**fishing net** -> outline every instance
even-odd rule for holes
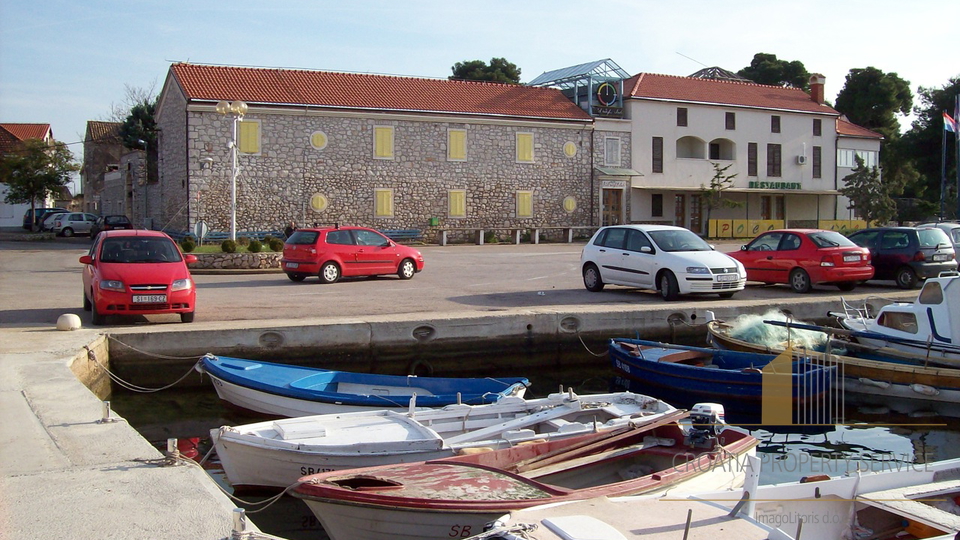
[[[783,327],[764,323],[763,320],[772,320],[805,324],[788,317],[778,310],[771,310],[761,315],[749,314],[739,316],[729,323],[732,328],[730,336],[746,342],[765,345],[771,349],[784,348],[789,345],[796,349],[804,349],[824,351],[827,341],[827,335],[822,332]]]

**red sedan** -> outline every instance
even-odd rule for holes
[[[874,274],[869,250],[858,246],[842,234],[834,231],[811,229],[768,230],[737,251],[728,254],[745,265],[748,280],[770,284],[781,283],[789,284],[793,290],[799,293],[809,292],[813,284],[834,284],[842,291],[852,291],[858,283],[872,278]]]
[[[195,284],[186,264],[198,261],[195,255],[183,255],[174,241],[162,232],[146,230],[112,230],[101,232],[96,238],[88,254],[78,259],[83,265],[83,309],[92,312],[92,324],[104,325],[107,315],[179,314],[182,322],[190,323],[194,320],[196,297]]]
[[[410,279],[424,268],[424,259],[420,251],[397,243],[377,231],[361,227],[336,227],[297,229],[285,242],[281,264],[282,269],[292,281],[300,282],[309,276],[318,276],[322,283],[328,284],[337,282],[341,277],[354,276],[397,275],[401,279]]]

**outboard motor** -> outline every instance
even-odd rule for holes
[[[694,405],[690,412],[689,417],[691,424],[685,443],[690,446],[711,448],[715,446],[718,433],[725,427],[725,413],[723,405],[716,403],[699,403]]]

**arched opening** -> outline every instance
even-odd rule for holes
[[[709,142],[709,159],[716,160],[733,160],[735,156],[735,143],[729,139],[719,138]]]
[[[682,158],[703,159],[706,157],[705,150],[706,145],[703,140],[692,136],[686,136],[676,140],[676,155],[678,159]]]

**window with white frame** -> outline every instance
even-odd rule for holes
[[[391,126],[375,126],[374,131],[374,159],[394,159],[394,128]]]
[[[394,216],[394,194],[392,189],[384,188],[377,188],[374,190],[375,200],[374,217],[381,218]]]
[[[516,191],[516,206],[517,218],[529,218],[533,216],[533,191]]]
[[[620,138],[612,137],[606,137],[604,140],[604,164],[607,166],[619,167],[621,163],[621,142]]]
[[[521,132],[516,134],[516,161],[519,163],[534,163],[534,138],[533,133]]]
[[[837,167],[843,167],[852,168],[856,167],[855,156],[859,156],[863,161],[866,167],[873,167],[877,166],[878,153],[874,151],[844,149],[837,149]]]
[[[464,129],[448,129],[448,142],[447,161],[466,161],[467,157],[466,143],[467,131]]]
[[[448,217],[453,218],[466,218],[466,190],[448,190]]]

